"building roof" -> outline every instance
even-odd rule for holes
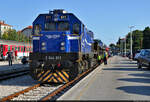
[[[0,22],[0,25],[8,26],[12,27],[13,26]]]
[[[22,32],[27,29],[32,29],[34,27],[31,26],[29,26],[25,28],[20,31]]]

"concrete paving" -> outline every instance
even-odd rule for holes
[[[25,70],[29,68],[29,65],[28,64],[24,65],[21,63],[21,60],[17,60],[19,61],[14,61],[12,62],[12,66],[10,66],[8,65],[8,61],[0,61],[0,75],[9,73],[18,71]]]
[[[150,100],[150,71],[145,68],[144,68],[141,70],[137,69],[136,61],[131,61],[127,58],[117,56],[111,57],[108,62],[108,65],[102,65],[98,67],[92,72],[82,80],[63,95],[59,98],[57,99],[60,100]]]

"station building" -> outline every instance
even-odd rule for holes
[[[29,26],[21,30],[21,33],[28,37],[31,37],[32,33],[32,26]]]
[[[0,36],[1,38],[5,31],[6,31],[13,28],[12,27],[12,26],[7,24],[6,25],[4,21],[0,21]]]

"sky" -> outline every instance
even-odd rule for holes
[[[129,27],[134,25],[135,27],[131,30],[144,30],[145,27],[150,26],[150,0],[1,0],[0,5],[0,20],[4,20],[6,24],[12,25],[13,29],[20,30],[30,25],[32,25],[32,23],[37,16],[42,13],[48,13],[50,9],[51,10],[56,9],[64,9],[68,12],[75,14],[86,26],[88,29],[94,32],[94,38],[103,40],[101,41],[107,45],[111,43],[115,43],[114,44],[118,41],[119,37],[123,38],[130,31]]]

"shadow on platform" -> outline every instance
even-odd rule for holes
[[[116,80],[123,81],[133,82],[140,83],[150,83],[150,79],[144,78],[120,78],[122,79],[118,79]]]
[[[125,68],[122,67],[118,68],[106,68],[102,70],[113,70],[116,71],[114,70],[123,71],[137,71],[139,69],[135,68]]]
[[[150,78],[150,73],[135,73],[133,74],[127,74],[130,76],[141,77],[145,77]]]
[[[115,67],[107,68],[103,68],[103,70],[112,70],[116,71],[114,70],[121,71],[150,71],[150,70],[146,68],[138,69],[137,67],[131,66],[119,66],[121,67],[117,66],[113,66]]]
[[[150,86],[121,86],[123,87],[119,87],[115,89],[121,90],[127,93],[133,94],[137,94],[142,95],[150,96]]]

